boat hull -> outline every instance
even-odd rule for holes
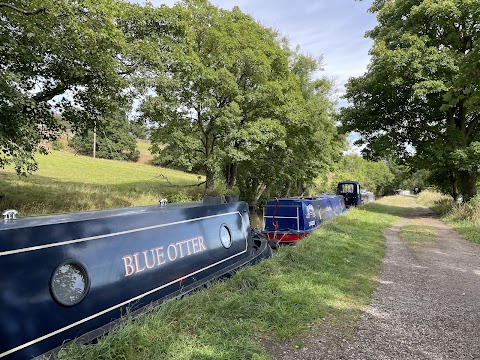
[[[270,256],[272,252],[265,243],[251,237],[247,203],[236,203],[206,206],[198,204],[145,207],[22,219],[0,226],[0,269],[2,276],[0,283],[0,339],[0,358],[19,359],[31,358],[45,353],[75,339],[79,341],[89,340],[109,330],[113,318],[117,319],[127,312],[141,311],[145,305],[173,296],[182,295],[213,279],[224,275],[242,266]]]
[[[262,233],[269,241],[280,243],[295,243],[307,236],[321,225],[324,221],[329,220],[342,213],[346,210],[343,197],[336,195],[323,195],[319,196],[306,198],[284,198],[269,200],[265,206],[264,217],[264,225]]]

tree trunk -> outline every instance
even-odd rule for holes
[[[451,196],[452,196],[455,202],[456,202],[458,198],[457,183],[457,178],[453,172],[451,173],[450,174],[451,192]]]
[[[205,167],[206,182],[205,193],[206,194],[210,194],[213,192],[214,188],[214,173],[212,168],[207,164]]]
[[[467,171],[458,171],[458,180],[460,191],[462,195],[464,201],[467,202],[477,194],[476,183],[476,176],[475,176],[471,174]]]
[[[237,175],[238,171],[238,166],[239,166],[238,162],[234,162],[230,164],[229,164],[227,168],[227,188],[230,189],[231,189],[236,186]]]
[[[291,181],[288,181],[285,188],[285,197],[289,197],[290,196],[291,186]]]

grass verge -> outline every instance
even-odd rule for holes
[[[117,329],[93,345],[73,346],[62,351],[59,355],[59,359],[266,359],[270,358],[262,344],[266,339],[270,343],[285,341],[307,333],[311,325],[333,314],[339,314],[342,321],[348,322],[362,311],[369,302],[371,295],[377,284],[376,278],[384,255],[384,230],[416,204],[413,198],[394,197],[386,198],[358,209],[353,209],[325,224],[316,232],[300,242],[297,247],[281,247],[274,257],[255,266],[242,269],[227,281],[217,282],[182,299],[170,301],[150,311],[135,321],[126,318]],[[302,344],[296,339],[293,346],[297,347]]]
[[[48,156],[37,156],[39,171],[27,177],[18,177],[11,168],[0,171],[0,209],[15,208],[21,216],[77,211],[81,211],[158,204],[159,198],[166,198],[171,202],[192,201],[200,198],[204,187],[190,186],[199,183],[197,175],[151,166],[126,162],[91,158],[83,156],[77,156],[65,151],[52,151]],[[173,187],[169,182],[178,185]]]
[[[451,197],[437,192],[427,191],[423,191],[417,198],[418,203],[429,207],[440,215],[442,220],[451,226],[465,237],[469,241],[480,244],[480,197],[475,197],[468,203],[457,204],[453,202]]]

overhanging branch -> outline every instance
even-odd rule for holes
[[[18,8],[13,5],[6,3],[0,3],[0,8],[2,7],[6,7],[11,9],[12,10],[25,15],[36,15],[43,12],[46,12],[46,8],[45,7],[30,11]]]
[[[37,102],[43,102],[48,101],[52,99],[56,96],[61,94],[67,89],[67,85],[63,82],[60,82],[55,88],[51,89],[47,89],[36,95],[32,98]]]

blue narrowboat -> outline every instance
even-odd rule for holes
[[[266,238],[252,236],[247,203],[242,202],[205,206],[200,203],[174,204],[15,219],[15,212],[6,212],[0,229],[0,359],[25,359],[54,353],[71,341],[87,342],[105,333],[113,326],[112,319],[118,319],[127,312],[140,312],[146,304],[185,294],[215,278],[226,276],[243,265],[253,264],[272,255]]]
[[[351,206],[359,206],[371,202],[375,200],[375,195],[371,192],[363,191],[359,183],[355,181],[348,180],[339,182],[337,186],[337,190],[336,194],[343,196],[345,200],[345,204],[347,208]]]
[[[275,242],[292,243],[300,240],[316,229],[323,221],[328,220],[344,212],[346,208],[342,196],[332,195],[323,195],[319,196],[306,198],[277,198],[268,200],[264,208],[263,221],[264,224],[262,232],[267,239]]]

